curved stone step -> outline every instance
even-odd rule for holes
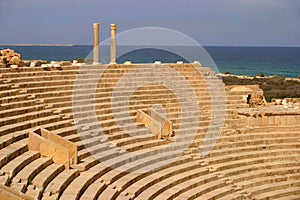
[[[20,155],[9,162],[5,165],[4,165],[0,171],[0,174],[2,174],[1,181],[2,183],[6,185],[10,184],[11,179],[14,178],[17,173],[30,163],[39,158],[40,156],[39,152],[33,151],[26,151],[26,152]],[[3,183],[3,179],[5,180]]]
[[[96,180],[96,181],[89,185],[89,186],[80,198],[80,199],[89,200],[102,199],[98,197],[101,195],[100,194],[105,190],[106,192],[106,187],[108,186],[99,180]]]
[[[18,156],[22,154],[28,150],[27,143],[26,145],[27,140],[22,140],[24,141],[19,141],[12,144],[4,148],[0,149],[0,169],[10,161],[17,157]],[[11,135],[10,137],[12,137]],[[2,140],[2,137],[1,138]]]
[[[57,176],[48,184],[43,193],[43,198],[41,199],[59,199],[61,195],[63,192],[74,179],[79,176],[79,172],[78,170],[70,169],[71,170],[66,170],[62,172]]]
[[[109,167],[105,166],[101,164],[99,164],[91,168],[87,171],[81,173],[77,178],[73,179],[71,183],[67,186],[65,190],[62,194],[60,198],[61,200],[78,199],[81,197],[91,183],[92,184],[96,180],[102,175],[110,170]]]
[[[64,165],[60,164],[56,164],[54,163],[52,164],[43,170],[33,178],[32,183],[32,184],[27,187],[27,189],[26,194],[36,199],[41,199],[43,194],[44,190],[49,183],[64,170]]]
[[[27,186],[32,185],[32,181],[35,176],[52,163],[52,159],[50,158],[41,157],[33,161],[24,167],[11,181],[10,187],[14,189],[23,193],[25,193]]]

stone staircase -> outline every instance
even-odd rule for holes
[[[196,66],[192,64],[139,64],[115,65],[97,65],[77,67],[64,65],[61,70],[52,69],[48,72],[40,68],[0,69],[0,184],[33,199],[254,199],[298,199],[300,194],[300,153],[299,124],[261,127],[249,127],[235,115],[235,109],[248,107],[244,97],[250,92],[225,87],[209,68]],[[28,133],[38,126],[61,136],[77,145],[79,163],[68,170],[62,165],[53,163],[50,158],[41,157],[39,152],[29,151],[27,145]],[[173,125],[174,136],[168,139],[159,139],[144,125],[136,122],[136,114],[138,109],[148,109],[155,106]],[[202,152],[212,149],[204,158]],[[219,133],[220,125],[224,129]]]

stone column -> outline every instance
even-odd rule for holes
[[[99,64],[99,23],[94,23],[93,25],[94,33],[94,37],[93,52],[93,64]]]
[[[116,24],[110,24],[111,33],[110,38],[110,62],[111,64],[115,64],[116,62]]]

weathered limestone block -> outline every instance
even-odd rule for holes
[[[232,92],[239,93],[242,98],[244,102],[247,102],[247,99],[248,95],[253,93],[253,89],[252,89],[247,86],[237,86],[233,87],[229,90]]]
[[[2,49],[4,50],[0,50],[0,53],[1,55],[6,57],[12,55],[12,50],[10,49]]]
[[[49,140],[55,142],[53,143],[59,144],[59,145],[64,147],[68,150],[70,158],[71,164],[76,164],[78,163],[77,152],[77,145],[67,140],[62,137],[51,132],[49,132],[48,137]]]
[[[2,49],[4,50],[0,50],[0,63],[7,65],[5,66],[7,67],[11,65],[15,65],[20,66],[22,63],[21,55],[17,53],[13,50],[9,49]]]
[[[257,107],[265,104],[266,101],[265,100],[264,95],[262,90],[258,90],[254,91],[251,95],[249,102],[249,106],[252,107]]]
[[[9,60],[9,64],[12,65],[20,65],[21,63],[21,58],[17,56],[15,56],[11,57],[11,59]]]
[[[28,195],[22,193],[18,191],[13,189],[10,187],[3,185],[0,184],[0,199],[3,200],[32,200],[33,198]]]
[[[150,129],[152,133],[153,133],[158,136],[157,137],[158,139],[167,138],[171,137],[173,133],[172,124],[172,122],[163,116],[161,115],[155,110],[151,108],[151,109],[148,110],[148,113],[144,112],[145,111],[139,110],[137,112],[137,116],[136,118],[137,122],[143,123],[145,126],[146,127]]]
[[[281,107],[273,106],[273,107],[251,108],[246,109],[242,109],[236,112],[236,115],[240,118],[241,122],[252,126],[256,126],[275,125],[286,125],[284,126],[290,125],[290,126],[294,125],[298,125],[300,122],[300,111],[293,108],[285,109]]]
[[[31,61],[30,63],[30,67],[35,67],[36,66],[36,62],[35,61]]]
[[[53,161],[54,163],[63,164],[65,165],[66,169],[70,169],[69,157],[69,153],[67,149],[33,132],[30,132],[29,135],[28,145],[28,149],[34,151],[39,151],[41,155],[41,156],[50,157]]]
[[[70,168],[70,164],[69,159],[70,161],[68,150],[60,145],[57,144],[51,141],[44,139],[40,146],[40,152],[42,156],[48,157],[52,158],[53,162],[56,163],[65,165],[66,169],[68,169]]]
[[[44,140],[44,138],[40,136],[39,135],[32,132],[29,132],[28,147],[29,150],[34,151],[40,151],[40,146],[41,144]]]
[[[42,156],[51,157],[54,163],[63,164],[65,165],[66,169],[70,169],[70,164],[77,164],[78,160],[77,159],[77,145],[67,140],[66,140],[62,137],[46,130],[47,129],[38,129],[29,133],[28,148],[29,150],[38,151],[40,152]]]
[[[172,135],[173,131],[172,126],[172,122],[163,116],[158,112],[152,108],[150,110],[150,116],[156,120],[161,124],[161,137],[165,138],[173,136]]]
[[[158,136],[158,139],[160,139],[161,133],[160,134],[161,127],[160,123],[154,119],[152,118],[147,114],[143,111],[138,109],[136,118],[137,122],[142,123],[146,126],[145,127],[149,128],[153,134],[154,134]]]

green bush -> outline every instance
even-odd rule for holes
[[[29,179],[27,181],[27,186],[32,185],[32,181],[33,180]]]
[[[36,64],[36,66],[41,66],[42,64],[42,62],[41,61],[37,61]]]
[[[261,73],[256,75],[258,77],[265,77],[265,75]]]
[[[82,58],[78,58],[77,61],[79,63],[83,63],[84,61],[84,59]]]
[[[266,96],[265,98],[267,102],[271,102],[273,98],[280,99],[289,98],[291,97],[287,94],[281,94],[283,95],[273,96]]]

